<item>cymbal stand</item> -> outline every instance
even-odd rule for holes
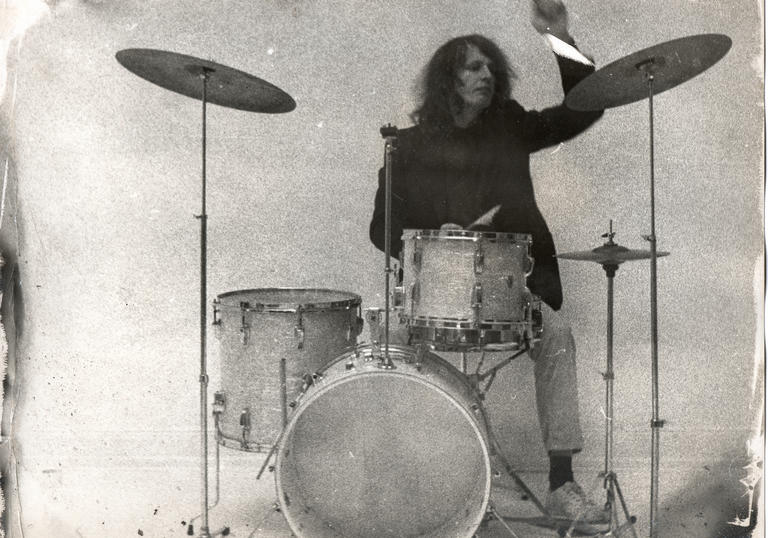
[[[385,321],[384,350],[383,361],[378,365],[384,369],[394,369],[395,367],[389,354],[390,326],[390,282],[393,271],[391,264],[391,230],[392,166],[392,154],[395,150],[395,146],[398,132],[397,128],[389,124],[380,129],[380,133],[385,140],[385,250]]]
[[[659,419],[658,344],[657,263],[657,240],[655,226],[655,182],[653,105],[654,87],[654,59],[650,59],[636,67],[644,73],[648,84],[649,106],[649,121],[650,171],[650,204],[651,226],[650,235],[644,237],[650,244],[651,255],[650,262],[651,276],[650,280],[651,284],[650,296],[651,316],[652,402],[652,418],[651,422],[652,440],[651,468],[650,515],[650,538],[657,538],[657,527],[659,492],[659,482],[660,430],[664,425],[664,420]]]
[[[215,494],[214,501],[207,506],[208,511],[209,511],[218,505],[220,500],[220,476],[221,472],[220,465],[220,445],[217,440],[215,447],[215,460],[216,464],[215,483]],[[187,534],[191,536],[194,535],[194,524],[196,520],[202,518],[203,514],[202,513],[191,518],[187,526]],[[214,411],[213,413],[216,431],[219,432],[218,423],[220,417],[221,411],[216,409],[216,402],[214,402]],[[229,534],[230,529],[226,526],[215,532],[214,535],[218,535],[220,534],[225,536]]]
[[[603,375],[606,384],[605,403],[605,420],[606,434],[605,439],[604,488],[606,492],[606,504],[610,512],[610,522],[608,530],[601,536],[618,536],[627,526],[631,529],[633,536],[638,538],[634,527],[636,518],[630,515],[615,473],[613,469],[613,450],[614,394],[613,383],[614,379],[613,358],[613,328],[614,306],[614,278],[619,266],[618,263],[605,262],[601,264],[606,274],[607,280],[607,332],[606,371]],[[624,526],[618,526],[616,500],[617,496],[621,505],[626,522]],[[608,233],[603,235],[609,239],[604,246],[614,246],[613,238],[615,234],[611,226]]]
[[[216,70],[206,67],[195,67],[196,74],[202,81],[202,151],[201,196],[201,214],[195,216],[200,222],[200,374],[199,378],[200,386],[201,468],[201,519],[200,538],[208,538],[212,536],[209,528],[208,513],[209,509],[208,498],[208,425],[207,416],[208,400],[207,395],[208,383],[206,350],[207,346],[207,313],[206,309],[207,295],[207,223],[206,200],[206,158],[207,136],[206,126],[207,110],[207,92],[209,75]],[[214,533],[214,535],[228,533],[227,527]]]

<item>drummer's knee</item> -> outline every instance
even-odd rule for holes
[[[566,321],[562,315],[555,311],[545,304],[542,304],[542,332],[540,341],[534,347],[531,353],[531,358],[537,360],[544,355],[548,358],[555,358],[559,356],[572,356],[575,351],[575,344],[570,324]]]

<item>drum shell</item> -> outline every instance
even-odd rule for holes
[[[530,296],[525,280],[532,268],[532,259],[529,254],[531,240],[529,235],[482,232],[423,230],[405,230],[403,234],[403,288],[405,295],[405,313],[413,323],[434,326],[444,319],[450,327],[456,322],[479,325],[512,323],[524,320],[526,307]]]
[[[414,348],[392,345],[389,351],[396,369],[381,369],[377,347],[362,346],[341,356],[323,370],[317,380],[301,397],[278,448],[275,471],[277,493],[282,511],[295,536],[310,538],[343,537],[400,538],[414,536],[434,538],[471,537],[484,517],[490,493],[491,474],[487,435],[480,401],[475,391],[457,369],[436,355],[427,352],[417,356]]]
[[[306,377],[322,369],[326,364],[345,351],[354,347],[361,328],[360,296],[337,290],[287,288],[268,288],[235,291],[218,296],[214,308],[215,333],[220,361],[221,388],[216,397],[223,400],[223,409],[218,415],[218,438],[220,443],[231,448],[257,452],[269,451],[282,430],[287,408],[300,392]]]

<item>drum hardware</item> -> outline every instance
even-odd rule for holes
[[[482,288],[482,284],[479,282],[473,286],[471,305],[473,312],[473,329],[476,329],[480,327],[481,319],[481,309],[483,302]],[[484,339],[484,334],[482,334],[480,339]]]
[[[213,62],[181,54],[153,49],[125,49],[116,53],[116,59],[124,67],[136,75],[163,88],[202,101],[201,180],[201,214],[194,216],[200,223],[200,404],[201,489],[202,523],[199,536],[206,538],[211,536],[208,524],[207,413],[207,388],[208,382],[206,349],[207,253],[206,167],[207,135],[207,104],[211,103],[240,110],[265,113],[282,113],[292,111],[297,104],[288,94],[270,83],[244,72]]]
[[[270,472],[274,471],[274,466],[268,466],[271,459],[280,443],[285,431],[288,421],[288,416],[287,407],[292,411],[297,407],[308,388],[314,385],[316,380],[323,378],[318,372],[314,374],[305,374],[304,381],[301,390],[296,399],[289,403],[283,414],[283,426],[277,438],[274,442],[256,476],[256,479],[259,480],[263,474],[264,470],[269,467]],[[284,363],[285,359],[281,359],[282,368],[285,368]],[[276,510],[280,511],[277,504],[276,502]]]
[[[476,275],[482,274],[484,267],[484,255],[481,246],[479,242],[474,255],[474,271]]]
[[[403,286],[401,284],[394,287],[393,292],[393,308],[399,308],[403,307],[404,303],[404,299],[405,293]]]
[[[422,262],[423,250],[423,246],[422,239],[421,235],[417,234],[414,238],[414,250],[412,258],[413,265],[415,271],[420,271]]]
[[[246,313],[250,306],[247,302],[240,302],[241,318],[241,323],[239,331],[240,335],[240,340],[245,347],[248,343],[250,334],[250,325],[246,319]]]
[[[614,425],[614,390],[613,383],[615,378],[614,369],[613,345],[614,279],[620,264],[626,261],[648,259],[653,255],[651,251],[631,250],[614,242],[613,220],[609,220],[609,232],[601,235],[608,240],[601,246],[589,251],[572,252],[558,255],[560,259],[596,262],[603,267],[607,280],[607,322],[606,345],[606,371],[602,374],[606,385],[605,392],[605,454],[604,471],[600,474],[606,494],[606,505],[610,513],[609,527],[603,536],[619,536],[624,528],[629,528],[635,538],[638,538],[634,526],[636,518],[630,514],[620,487],[617,476],[613,469]],[[617,498],[625,519],[624,525],[619,525]],[[655,255],[659,257],[666,256],[668,252],[656,251]]]
[[[302,310],[300,306],[296,311],[297,316],[297,320],[294,329],[294,335],[298,340],[297,345],[297,349],[302,350],[304,347],[304,338],[305,334],[303,325],[302,314]]]
[[[645,236],[650,245],[651,361],[652,417],[650,423],[652,436],[651,443],[650,538],[657,538],[659,480],[660,430],[665,422],[659,418],[659,384],[657,274],[657,248],[655,200],[654,119],[653,102],[654,96],[693,78],[708,69],[724,57],[731,48],[732,42],[729,37],[721,34],[701,34],[668,41],[631,54],[609,64],[585,78],[570,91],[565,100],[567,106],[575,110],[602,110],[648,99],[649,125],[650,203],[650,233]]]
[[[284,427],[277,438],[273,444],[257,474],[256,477],[257,480],[261,479],[262,474],[267,467],[279,444],[285,431]],[[269,466],[270,473],[274,470],[274,466]]]
[[[281,408],[282,422],[283,428],[287,423],[288,406],[287,385],[286,359],[281,357],[280,362],[279,378],[280,382]]]
[[[381,341],[380,327],[381,325],[381,310],[378,308],[367,308],[365,314],[365,318],[368,323],[371,343],[373,345],[378,346]]]
[[[492,367],[481,373],[480,371],[485,361],[486,349],[482,350],[481,355],[474,373],[468,373],[467,352],[462,350],[461,354],[461,368],[471,386],[476,390],[481,400],[484,400],[499,370],[507,366],[518,357],[530,351],[530,346],[526,345],[524,348],[518,351],[513,355],[500,361]],[[485,387],[481,388],[480,385],[484,380],[488,380]]]
[[[489,502],[488,509],[489,514],[489,518],[495,518],[513,538],[518,538],[518,536],[513,530],[507,523],[504,518],[496,509],[492,502]]]
[[[215,447],[215,493],[213,502],[208,505],[208,512],[216,507],[220,500],[220,478],[221,474],[220,465],[220,448],[218,442]],[[219,430],[218,423],[221,414],[226,406],[225,396],[217,391],[214,395],[214,401],[212,405],[214,424],[214,430],[217,435],[217,442]],[[191,518],[187,526],[187,533],[190,537],[194,535],[194,525],[195,521],[203,516],[203,514],[199,514]],[[231,530],[226,526],[212,533],[213,536],[220,535],[224,536],[228,535]]]
[[[350,318],[350,322],[347,328],[346,334],[346,338],[349,342],[354,338],[361,333],[364,326],[364,320],[362,316],[362,309],[361,305],[358,305],[354,319]]]
[[[250,434],[251,428],[250,412],[248,408],[245,408],[241,410],[239,422],[241,429],[241,446],[245,451],[248,447],[248,438]]]
[[[224,394],[220,392],[214,392],[214,401],[212,406],[212,410],[214,417],[215,417],[223,413],[226,407],[226,399]]]
[[[389,355],[390,335],[390,280],[393,271],[391,265],[391,244],[392,178],[392,155],[395,150],[398,133],[397,127],[388,124],[380,129],[380,133],[385,141],[384,166],[385,170],[385,239],[384,243],[385,267],[385,320],[383,361],[381,361],[379,366],[384,369],[391,369],[395,368],[394,364]]]

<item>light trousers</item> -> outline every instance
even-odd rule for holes
[[[541,305],[543,330],[541,339],[531,350],[529,354],[534,363],[534,376],[537,410],[544,444],[548,452],[557,451],[579,452],[584,444],[580,422],[577,382],[575,342],[569,325],[560,314],[542,302]]]

